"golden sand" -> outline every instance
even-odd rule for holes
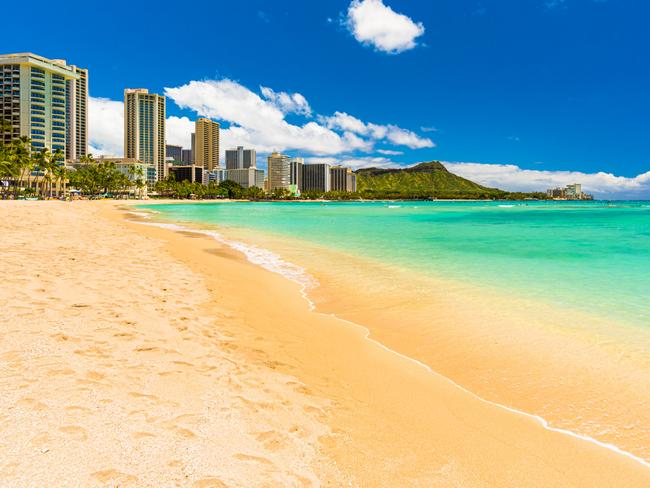
[[[403,486],[451,487],[650,486],[650,470],[633,460],[589,442],[545,429],[535,420],[489,404],[438,375],[366,338],[366,331],[334,317],[314,313],[300,294],[298,285],[247,262],[242,255],[209,238],[127,222],[111,202],[0,202],[3,279],[0,286],[0,382],[4,394],[0,402],[0,485],[17,486]]]

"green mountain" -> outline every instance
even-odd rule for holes
[[[501,190],[485,187],[449,172],[441,162],[433,161],[406,168],[383,169],[375,168],[364,168],[356,171],[358,192],[368,197],[381,198],[456,198],[461,199],[502,198],[508,194]]]

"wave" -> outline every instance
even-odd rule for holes
[[[307,291],[318,286],[317,280],[312,276],[302,267],[283,259],[278,255],[266,249],[225,238],[215,230],[197,229],[183,226],[178,224],[157,222],[134,222],[143,225],[153,226],[170,230],[188,232],[207,236],[231,248],[244,254],[248,261],[269,271],[280,275],[300,285],[303,296],[309,301],[310,307],[313,310],[315,306],[313,302],[307,298]]]

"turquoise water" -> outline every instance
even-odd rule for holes
[[[650,202],[400,202],[314,203],[226,203],[141,206],[160,212],[162,217],[175,220],[260,230],[294,237],[426,272],[500,288],[507,292],[613,317],[619,320],[650,327]]]

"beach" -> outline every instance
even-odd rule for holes
[[[538,419],[485,399],[417,361],[416,354],[400,354],[384,343],[399,343],[398,338],[368,336],[368,329],[355,323],[362,317],[344,313],[346,287],[340,284],[341,311],[331,300],[314,309],[297,282],[251,263],[243,253],[205,234],[153,226],[123,208],[124,202],[0,202],[3,278],[0,287],[0,382],[3,391],[0,424],[0,486],[405,486],[514,487],[583,486],[640,487],[650,485],[650,468],[636,457],[567,432],[549,429]],[[451,335],[448,343],[437,346],[451,348],[464,338]]]

